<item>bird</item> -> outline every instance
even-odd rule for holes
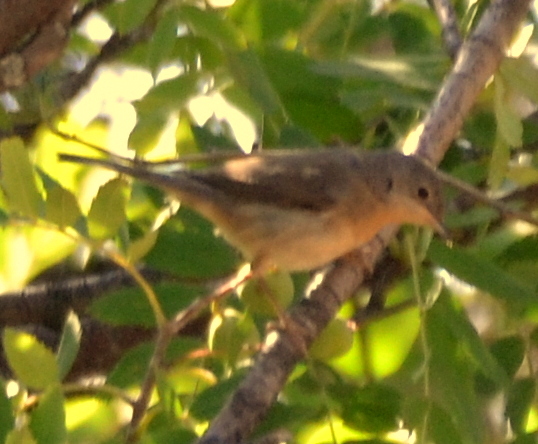
[[[239,250],[256,273],[263,274],[273,269],[294,272],[318,269],[368,243],[385,227],[391,225],[412,224],[431,227],[442,235],[445,231],[442,223],[444,212],[441,183],[434,171],[419,158],[392,150],[359,151],[350,149],[336,148],[315,150],[267,150],[247,155],[233,156],[218,163],[199,169],[187,168],[184,162],[151,162],[122,157],[111,153],[106,157],[87,157],[74,154],[60,153],[59,160],[101,167],[135,178],[169,193],[213,223],[227,242]]]

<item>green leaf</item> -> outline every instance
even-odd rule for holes
[[[229,68],[236,82],[250,94],[254,100],[263,111],[265,113],[273,118],[282,125],[286,120],[285,111],[278,94],[274,88],[257,54],[251,50],[231,52],[226,53]]]
[[[520,367],[525,356],[526,350],[526,346],[524,341],[520,336],[514,335],[499,339],[490,346],[491,352],[508,377],[513,378]]]
[[[516,435],[525,432],[526,427],[529,414],[533,405],[536,393],[536,380],[531,377],[516,380],[510,390],[508,396],[506,411],[506,415],[510,421],[511,428],[515,433]]]
[[[493,151],[490,160],[490,165],[488,177],[488,184],[493,189],[498,189],[501,185],[505,177],[508,170],[508,163],[510,159],[510,146],[504,137],[498,134],[494,141]]]
[[[354,57],[352,63],[334,62],[318,62],[313,65],[313,72],[346,80],[367,80],[379,83],[403,87],[409,90],[413,89],[432,92],[437,89],[438,83],[446,72],[449,59],[435,55],[422,56],[371,57]]]
[[[145,115],[150,115],[156,112],[164,114],[181,109],[187,102],[190,99],[201,92],[201,82],[203,79],[201,72],[189,72],[168,80],[161,82],[148,91],[144,97],[134,104],[138,112]]]
[[[231,394],[237,387],[244,377],[243,372],[237,371],[231,378],[221,381],[214,386],[210,387],[198,394],[191,406],[190,413],[195,417],[201,420],[208,420],[214,417],[220,410]]]
[[[503,264],[512,262],[525,261],[531,261],[533,262],[538,261],[538,236],[533,235],[521,238],[516,242],[512,243],[509,247],[505,249],[499,257],[499,259]]]
[[[535,431],[533,432],[518,436],[515,440],[510,443],[511,444],[536,444],[536,443],[538,439],[538,432]]]
[[[266,43],[286,37],[286,33],[292,29],[296,29],[301,24],[302,16],[301,5],[297,2],[286,0],[237,0],[227,11],[227,16],[235,23],[239,24],[243,33],[250,43]],[[303,35],[301,40],[305,40]]]
[[[522,143],[523,127],[520,118],[513,109],[510,103],[509,96],[509,92],[502,77],[498,75],[495,79],[495,112],[499,133],[509,146],[520,147]]]
[[[474,227],[478,225],[485,225],[498,217],[498,211],[489,207],[482,207],[478,206],[462,213],[455,213],[447,214],[445,221],[446,226],[452,228],[457,228]]]
[[[127,388],[134,385],[140,384],[140,382],[145,377],[154,349],[153,343],[142,343],[128,350],[122,355],[121,359],[107,377],[107,383],[122,388]]]
[[[178,29],[178,14],[173,11],[168,11],[160,19],[157,24],[155,30],[152,35],[148,47],[148,64],[152,72],[155,72],[161,66],[167,62],[174,46],[175,41],[178,37],[177,33]]]
[[[3,380],[0,379],[0,442],[4,443],[10,431],[12,430],[15,423],[15,419],[13,409],[10,401],[7,395],[6,391],[6,387]]]
[[[10,219],[9,214],[4,211],[4,209],[0,208],[0,226],[6,226]]]
[[[154,326],[155,320],[153,312],[144,294],[140,288],[126,288],[108,293],[94,301],[89,310],[92,315],[100,320],[113,325],[131,325]]]
[[[170,424],[169,417],[166,417],[166,421],[161,428],[156,430],[152,427],[150,431],[140,437],[139,444],[171,443],[183,443],[196,442],[199,437],[193,431],[185,429],[179,424]],[[155,417],[151,419],[155,422]]]
[[[155,326],[155,321],[154,314],[144,293],[138,288],[125,288],[120,290],[114,291],[99,298],[91,305],[90,311],[92,315],[97,317],[103,321],[113,325],[132,325]],[[171,315],[186,307],[195,298],[202,295],[207,291],[202,288],[193,287],[177,284],[158,284],[153,288],[159,299],[165,312]]]
[[[57,185],[47,191],[47,197],[45,213],[45,218],[49,221],[57,225],[62,228],[72,226],[82,217],[82,214],[75,196],[71,192],[59,185]]]
[[[480,406],[474,388],[474,374],[467,355],[461,352],[461,347],[459,335],[455,335],[447,320],[446,310],[450,303],[446,293],[441,293],[433,307],[425,313],[424,324],[427,347],[425,352],[429,355],[424,372],[428,372],[429,390],[439,404],[449,413],[456,428],[462,438],[462,442],[466,442],[478,444],[483,442],[485,425],[480,419]]]
[[[151,151],[158,143],[169,120],[169,116],[161,111],[160,109],[156,108],[153,112],[148,114],[144,113],[139,113],[137,122],[129,137],[128,143],[130,148],[136,151],[137,155],[142,155]]]
[[[230,246],[221,238],[215,236],[213,225],[193,211],[183,208],[172,218],[159,229],[159,234],[154,248],[146,255],[145,260],[148,266],[164,271],[176,273],[182,276],[199,277],[221,276],[231,273],[238,264],[238,256]]]
[[[65,422],[64,399],[60,384],[55,384],[47,388],[47,389],[40,398],[38,405],[31,413],[29,426],[39,444],[56,443],[60,444],[67,442],[67,432]]]
[[[124,35],[132,31],[143,23],[147,16],[156,4],[157,0],[124,0],[126,1],[116,2],[113,3],[104,11],[113,26],[117,27],[120,34]]]
[[[245,42],[241,35],[233,26],[229,20],[225,20],[219,13],[213,10],[203,10],[193,6],[187,5],[181,5],[180,12],[182,18],[190,29],[194,34],[208,38],[218,44],[230,49],[239,50],[245,48]]]
[[[531,100],[536,104],[538,104],[538,70],[535,64],[530,58],[523,56],[516,59],[508,57],[503,58],[500,68],[500,72],[503,78],[510,87],[516,90]]]
[[[63,379],[68,373],[71,368],[73,363],[75,360],[79,350],[80,342],[82,331],[78,316],[71,310],[66,319],[62,333],[62,335],[57,353],[57,359],[60,375],[60,379]]]
[[[19,380],[27,386],[36,389],[44,389],[49,385],[59,381],[58,377],[59,373],[54,353],[49,349],[34,336],[16,329],[7,327],[4,331],[3,340],[3,344],[7,359],[10,366]]]
[[[128,388],[138,384],[145,377],[150,360],[154,350],[154,344],[146,342],[132,348],[123,354],[121,359],[107,377],[107,383],[122,388]],[[207,346],[200,340],[180,335],[173,340],[168,349],[166,358],[183,366],[183,364],[179,364],[180,360],[184,358],[191,353],[202,349]],[[200,378],[197,374],[196,380],[192,385],[199,389],[206,386],[205,378]],[[174,377],[181,372],[178,368],[178,372],[172,371],[171,377]],[[183,382],[186,379],[181,378]]]
[[[505,366],[499,364],[498,360],[494,358],[498,356],[488,349],[466,316],[462,313],[456,310],[449,300],[445,293],[436,305],[436,309],[443,318],[447,327],[455,338],[457,338],[459,344],[464,347],[466,351],[483,373],[499,387],[506,387],[508,384],[508,380]]]
[[[122,225],[126,220],[125,206],[127,202],[129,189],[127,183],[122,179],[118,178],[112,180],[101,186],[96,197],[94,198],[88,216],[88,228],[91,237],[95,239],[105,239],[114,236]]]
[[[138,238],[130,243],[128,248],[127,257],[131,263],[138,263],[154,246],[156,242],[158,235],[158,231],[147,231],[142,237]]]
[[[27,150],[21,140],[17,138],[11,138],[0,141],[0,154],[2,169],[2,184],[9,201],[11,211],[28,217],[37,218],[41,213],[43,205],[43,199],[37,187],[35,174],[29,159]]]
[[[523,285],[500,267],[493,263],[485,260],[481,257],[470,253],[459,247],[454,247],[450,248],[441,242],[433,239],[428,252],[428,258],[455,276],[471,285],[475,286],[501,299],[513,303],[536,304],[537,298],[535,292],[530,288]]]
[[[420,396],[420,392],[413,392],[404,398],[404,402],[403,415],[405,423],[407,429],[415,430],[418,441],[435,443],[436,444],[462,444],[465,442],[456,428],[449,411],[445,410],[437,404],[432,402],[430,398],[426,399]]]
[[[13,429],[9,434],[4,444],[37,444],[37,442],[34,438],[28,426],[25,425],[19,428]]]
[[[359,389],[355,389],[352,396],[347,396],[349,393],[349,386],[346,391],[332,393],[336,400],[342,402],[342,418],[347,425],[355,429],[373,433],[388,432],[397,428],[401,406],[401,399],[399,393],[390,387],[379,384],[369,384]]]
[[[235,367],[239,359],[249,353],[247,350],[254,348],[260,341],[258,331],[251,317],[243,315],[231,309],[227,309],[220,315],[213,317],[212,321],[209,327],[208,340],[211,349],[218,357],[223,358],[228,366]]]

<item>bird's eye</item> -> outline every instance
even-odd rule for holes
[[[424,187],[420,187],[418,190],[418,197],[421,199],[425,200],[429,197],[429,193],[430,194],[428,189]]]
[[[387,181],[386,186],[387,184],[387,191],[390,192],[392,190],[393,186],[393,182],[392,178],[388,178]]]

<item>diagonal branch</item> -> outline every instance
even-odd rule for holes
[[[469,38],[461,48],[452,71],[445,81],[443,86],[424,121],[423,131],[420,136],[416,153],[436,164],[440,162],[453,139],[457,136],[465,118],[489,79],[496,71],[501,62],[513,36],[518,26],[525,16],[529,8],[530,0],[498,0],[492,2],[484,14],[476,28]]]
[[[468,41],[463,44],[454,67],[425,121],[417,153],[436,164],[441,160],[450,143],[456,136],[465,118],[481,90],[499,65],[512,36],[528,10],[530,0],[496,0],[491,4]],[[275,339],[270,334],[265,343],[264,350],[247,376],[214,420],[204,436],[199,440],[199,444],[241,443],[248,437],[265,416],[286,382],[295,365],[304,358],[285,331]],[[354,258],[339,261],[327,274],[321,284],[291,312],[291,319],[302,327],[302,339],[307,346],[311,344],[312,340],[335,315],[341,305],[364,281],[368,267],[372,267],[395,232],[395,228],[385,230],[373,241],[361,249],[362,259],[359,254]]]
[[[435,11],[438,17],[442,27],[442,36],[447,51],[452,60],[455,59],[462,43],[462,38],[458,26],[456,14],[450,0],[428,0],[428,2]]]

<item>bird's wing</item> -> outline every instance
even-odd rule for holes
[[[360,173],[361,160],[351,152],[335,151],[314,152],[310,154],[297,154],[252,156],[227,162],[221,166],[189,173],[190,177],[200,183],[219,191],[233,201],[273,204],[283,208],[294,208],[315,211],[321,211],[334,205],[341,195],[342,188],[350,185],[348,174]],[[341,168],[344,163],[351,162],[355,168]]]

